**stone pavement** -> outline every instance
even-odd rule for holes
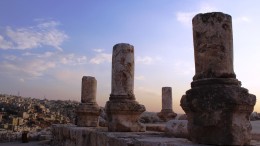
[[[19,141],[11,142],[4,143],[0,143],[1,146],[49,146],[48,143],[50,141],[46,140],[43,140],[45,141],[30,141],[27,143],[23,143]]]

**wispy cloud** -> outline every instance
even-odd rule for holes
[[[182,75],[187,75],[191,76],[189,75],[194,75],[195,71],[194,65],[190,62],[182,61],[177,61],[174,65],[174,70],[178,73]]]
[[[136,81],[137,80],[141,80],[141,81],[145,80],[145,77],[142,75],[138,76],[135,76]]]
[[[195,11],[185,12],[177,12],[176,16],[177,20],[178,21],[184,25],[187,26],[191,26],[192,20],[192,19],[196,14],[200,13],[204,13],[208,12],[217,11],[218,9],[213,6],[209,4],[204,4],[206,3],[202,4],[201,5],[199,9],[200,10]]]
[[[100,53],[98,54],[90,60],[90,63],[95,64],[100,64],[106,62],[111,62],[112,60],[112,54],[110,53]]]
[[[142,64],[150,64],[154,61],[153,60],[151,57],[147,56],[143,57],[137,57],[137,58],[136,62]]]
[[[40,58],[47,58],[52,56],[56,53],[52,52],[45,52],[42,54],[27,52],[21,55],[26,56],[34,56]]]
[[[0,49],[8,49],[13,48],[13,43],[6,40],[5,39],[1,34],[0,36]]]
[[[245,16],[239,16],[241,17],[234,18],[234,22],[236,23],[240,23],[244,22],[248,23],[252,21],[251,20],[249,17]]]
[[[163,60],[159,57],[155,57],[145,56],[144,57],[138,56],[136,60],[137,63],[140,64],[149,65],[155,62],[155,61],[159,61]]]
[[[93,49],[93,51],[100,53],[104,51],[104,49]]]
[[[5,34],[0,34],[0,49],[16,49],[23,50],[37,48],[44,46],[50,46],[62,51],[61,45],[68,37],[65,33],[57,28],[59,24],[58,22],[54,21],[50,21],[46,22],[42,22],[39,24],[35,26],[26,27],[14,28],[7,26],[5,30]]]
[[[60,56],[60,62],[65,65],[79,65],[86,64],[87,62],[87,57],[85,56],[78,56],[74,54],[66,54],[68,55],[64,55]]]
[[[16,60],[18,58],[14,55],[4,55],[4,59],[12,61]]]
[[[41,54],[39,53],[33,53],[27,52],[21,55],[14,56],[16,55],[3,55],[2,62],[0,62],[0,73],[4,73],[8,76],[14,76],[24,79],[22,80],[33,79],[38,78],[43,76],[48,75],[55,77],[57,76],[54,73],[56,69],[54,68],[70,68],[70,66],[72,66],[76,68],[80,68],[80,64],[81,65],[88,63],[87,57],[73,54],[65,54],[62,52],[45,52]]]
[[[56,65],[56,63],[51,61],[35,60],[31,61],[26,61],[19,63],[6,62],[2,62],[0,65],[0,68],[5,70],[6,71],[10,73],[19,75],[20,76],[25,76],[31,78],[38,77],[42,76],[44,72],[51,68],[54,68]]]

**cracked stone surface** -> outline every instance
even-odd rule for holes
[[[82,81],[81,98],[81,102],[77,108],[76,111],[77,116],[77,120],[76,122],[79,127],[97,127],[99,122],[98,118],[100,114],[100,108],[96,102],[96,96],[97,82],[95,78],[90,76],[83,76]]]
[[[135,100],[134,89],[134,48],[131,44],[121,43],[117,44],[113,47],[112,64],[112,87],[110,97],[106,104],[106,110],[108,121],[108,130],[116,132],[134,132],[145,131],[145,125],[144,125],[138,121],[139,117],[145,110],[145,106],[140,104]]]
[[[251,132],[252,128],[249,119],[249,117],[253,110],[256,100],[255,95],[249,93],[247,89],[241,87],[241,82],[237,80],[233,68],[233,45],[231,16],[220,12],[214,12],[212,13],[198,14],[193,19],[193,33],[195,60],[195,67],[196,73],[191,84],[191,89],[187,91],[185,95],[182,96],[181,101],[181,106],[187,115],[188,123],[188,129],[191,140],[196,143],[219,145],[246,145],[250,143],[251,137]]]

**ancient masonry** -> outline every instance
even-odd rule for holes
[[[112,87],[110,97],[106,104],[106,111],[108,118],[108,131],[132,132],[145,131],[145,126],[138,122],[138,119],[141,113],[145,112],[145,107],[137,102],[135,99],[134,90],[134,47],[129,44],[120,43],[122,44],[117,44],[113,47],[112,66]]]
[[[170,87],[162,87],[162,108],[161,112],[157,114],[163,121],[168,121],[175,118],[177,115],[177,114],[173,112],[172,107],[172,88]]]
[[[195,65],[196,73],[191,84],[191,89],[187,91],[185,96],[184,94],[181,100],[181,105],[188,117],[188,130],[192,141],[196,143],[219,145],[243,145],[250,144],[251,136],[250,132],[252,128],[249,119],[250,114],[253,110],[256,100],[255,95],[249,94],[247,89],[241,87],[241,82],[236,79],[236,76],[233,70],[233,45],[231,16],[220,12],[199,14],[194,17],[192,21],[193,27],[194,53],[195,53]]]
[[[95,78],[90,76],[83,76],[82,81],[81,98],[81,102],[76,111],[77,117],[77,123],[76,121],[77,126],[82,127],[97,127],[99,122],[98,120],[100,113],[100,108],[96,102],[96,96],[97,82]]]

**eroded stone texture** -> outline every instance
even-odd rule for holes
[[[167,122],[166,125],[165,130],[165,134],[169,136],[173,136],[177,138],[189,138],[189,134],[187,129],[188,121],[186,120],[171,120]]]
[[[157,114],[162,120],[167,121],[171,119],[174,119],[177,115],[177,114],[173,112],[172,107],[172,88],[170,87],[162,87],[162,108],[161,112]]]
[[[172,88],[170,87],[162,87],[162,110],[172,110]]]
[[[107,132],[107,128],[101,127],[78,127],[66,125],[52,125],[53,140],[51,140],[50,145],[53,146],[167,146],[206,146],[204,145],[194,144],[188,140],[183,138],[179,138],[167,137],[161,132],[156,132],[152,131],[146,132]]]
[[[97,82],[95,78],[93,77],[87,76],[83,76],[82,81],[81,102],[77,109],[76,108],[77,118],[77,122],[76,124],[81,127],[94,127],[98,126],[99,120],[98,122],[98,118],[100,114],[100,108],[96,102],[96,94]]]
[[[220,13],[208,13],[204,14],[199,14],[195,16],[192,20],[193,28],[193,36],[194,46],[196,73],[194,77],[194,80],[206,78],[235,78],[235,74],[233,70],[233,44],[232,29],[232,25],[231,16],[226,14]]]
[[[110,96],[109,100],[106,104],[106,110],[108,121],[108,130],[111,131],[132,132],[145,131],[145,126],[138,121],[139,117],[145,110],[144,106],[135,101],[134,90],[134,48],[131,44],[120,43],[122,44],[117,44],[113,47],[112,66],[112,87]]]
[[[115,97],[116,98],[123,98],[121,99],[129,98],[134,99],[134,48],[133,46],[129,44],[125,44],[121,43],[122,44],[117,44],[113,47],[112,66],[112,83],[111,98]]]
[[[232,31],[231,16],[220,12],[213,12],[215,13],[198,14],[193,19],[193,29],[195,61],[196,74],[193,79],[190,90],[186,91],[186,95],[183,95],[181,102],[181,106],[186,113],[188,118],[188,129],[190,137],[193,142],[206,144],[221,145],[245,145],[250,143],[251,135],[250,133],[252,128],[249,119],[250,114],[253,110],[256,100],[255,95],[249,94],[247,89],[241,87],[241,82],[236,79],[233,69],[233,58]]]
[[[83,76],[82,81],[81,97],[81,102],[84,103],[88,103],[92,102],[90,103],[96,102],[96,96],[97,82],[95,78],[90,76]]]

